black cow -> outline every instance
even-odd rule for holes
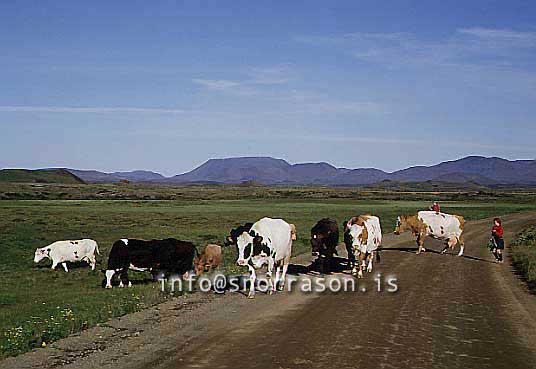
[[[322,272],[326,272],[330,263],[332,260],[333,256],[337,254],[336,248],[339,240],[339,232],[337,222],[334,220],[329,218],[325,218],[318,221],[316,225],[311,230],[311,236],[312,256],[318,256],[317,262],[319,263],[320,271]]]
[[[348,258],[348,267],[351,271],[354,268],[356,261],[355,255],[353,249],[353,239],[351,235],[350,236],[350,231],[347,225],[347,223],[345,220],[343,227],[343,239],[346,247]]]
[[[120,286],[131,285],[128,279],[128,270],[143,271],[148,271],[154,274],[158,272],[171,273],[175,273],[183,275],[193,269],[193,261],[196,254],[196,249],[193,243],[184,241],[177,240],[172,238],[161,240],[152,240],[148,241],[133,239],[122,239],[115,242],[112,247],[108,260],[108,267],[105,272],[106,278],[106,288],[112,288],[112,277],[117,273],[121,279]]]
[[[252,227],[254,223],[249,222],[236,228],[232,229],[231,230],[224,243],[225,246],[229,246],[236,245],[238,236],[245,232],[249,232]]]

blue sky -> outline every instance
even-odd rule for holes
[[[273,156],[295,162],[326,161],[342,167],[375,167],[389,171],[419,164],[429,164],[473,154],[511,158],[536,158],[536,3],[524,1],[473,1],[467,4],[457,1],[399,1],[228,1],[1,1],[0,6],[0,167],[70,167],[105,171],[147,169],[170,175],[189,170],[210,158],[238,156]]]

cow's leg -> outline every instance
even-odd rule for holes
[[[54,261],[53,262],[51,268],[51,270],[55,270],[55,269],[59,263],[60,262]]]
[[[281,274],[281,265],[283,261],[282,260],[276,264],[276,273],[274,283],[274,291],[276,291],[279,287],[280,280]]]
[[[250,285],[248,297],[249,299],[253,299],[255,296],[255,288],[256,276],[255,269],[251,266],[248,265],[248,266],[250,273]]]
[[[91,255],[87,257],[87,261],[89,264],[91,268],[91,270],[95,270],[96,262],[96,260],[95,255]]]
[[[418,247],[417,255],[418,254],[422,253],[420,252],[425,252],[426,250],[424,247],[424,235],[421,233],[419,233],[416,240]]]
[[[363,278],[363,268],[365,264],[366,254],[365,252],[361,252],[359,256],[359,263],[358,278]]]
[[[131,283],[128,278],[128,268],[125,268],[121,271],[120,276],[120,282],[119,287],[124,287],[125,285],[130,287],[131,285]]]
[[[68,270],[66,262],[62,262],[62,265],[66,273],[67,271],[68,273]]]
[[[348,268],[353,271],[355,264],[355,256],[353,252],[352,247],[348,247],[347,245],[346,250],[347,248],[347,254]]]
[[[106,270],[105,274],[106,278],[106,288],[112,288],[112,283],[111,285],[112,278],[115,273],[115,270]]]
[[[458,241],[460,245],[460,250],[458,254],[458,256],[462,256],[464,252],[464,248],[465,244],[464,239],[462,235],[461,234],[458,238]]]
[[[354,264],[353,262],[352,273],[353,275],[357,275],[358,273],[358,267],[360,270],[360,266],[361,267],[359,262],[360,258],[360,255],[359,250],[356,249],[353,254]]]
[[[274,263],[275,263],[274,259],[270,257],[268,261],[268,264],[266,276],[268,281],[268,294],[270,295],[274,293],[275,289],[275,287],[273,283],[272,276],[274,267]]]
[[[373,251],[369,254],[368,259],[367,272],[370,273],[372,272],[373,268],[373,261],[374,251]]]
[[[281,291],[284,290],[285,283],[286,279],[286,276],[288,268],[290,261],[290,256],[283,260],[282,274],[281,278],[280,289]]]

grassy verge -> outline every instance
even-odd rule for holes
[[[512,258],[514,267],[518,270],[526,281],[530,289],[534,293],[536,293],[536,227],[534,226],[523,231],[511,246]]]
[[[0,288],[0,357],[15,355],[50,342],[113,317],[137,311],[165,300],[169,296],[161,293],[157,283],[139,283],[128,289],[105,290],[100,287],[103,276],[99,270],[104,267],[112,243],[117,239],[126,237],[147,239],[171,237],[193,241],[201,252],[206,243],[221,243],[230,228],[248,221],[255,221],[264,216],[280,217],[297,225],[299,239],[294,243],[293,254],[299,254],[310,250],[309,231],[319,218],[331,217],[341,222],[356,214],[373,213],[381,218],[384,232],[392,232],[397,214],[412,213],[429,206],[429,201],[367,200],[340,198],[306,199],[287,198],[233,199],[147,201],[143,200],[5,200],[0,202]],[[33,263],[34,250],[57,240],[91,238],[98,242],[101,254],[98,258],[97,270],[93,272],[84,265],[71,267],[67,274],[60,268],[54,272],[50,270],[50,262]],[[444,211],[463,215],[469,220],[515,212],[536,209],[534,202],[444,201],[442,205]],[[236,249],[224,249],[224,272],[244,272],[235,265]],[[151,275],[142,273],[130,273],[133,280],[140,282]]]

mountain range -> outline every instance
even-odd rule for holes
[[[416,166],[393,172],[387,172],[372,168],[360,168],[356,169],[338,168],[324,162],[314,163],[290,164],[286,160],[267,157],[243,157],[220,159],[211,159],[189,172],[170,177],[149,171],[118,172],[108,173],[70,169],[65,169],[88,183],[108,183],[122,181],[179,184],[197,183],[230,184],[239,184],[245,182],[251,182],[268,185],[315,185],[338,186],[364,186],[384,181],[407,182],[420,182],[431,181],[457,183],[475,183],[485,186],[508,184],[536,185],[536,160],[510,160],[494,157],[471,156],[430,166]]]

